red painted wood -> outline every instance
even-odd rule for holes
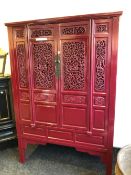
[[[115,103],[116,70],[117,60],[117,49],[119,17],[121,12],[116,13],[87,15],[81,16],[60,18],[44,20],[39,20],[6,24],[8,28],[12,75],[14,102],[19,147],[20,159],[22,163],[25,161],[25,151],[28,144],[42,144],[51,143],[75,147],[78,151],[87,152],[94,155],[99,155],[107,167],[106,172],[107,175],[111,175],[112,167],[112,158],[113,136],[114,123]]]

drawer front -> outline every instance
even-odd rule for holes
[[[45,138],[46,134],[46,129],[45,128],[37,127],[24,126],[23,129],[23,135],[27,135],[40,136],[44,136]]]
[[[98,145],[104,145],[104,137],[102,136],[90,136],[86,134],[76,134],[76,135],[75,139],[78,144],[78,142],[81,143],[79,142],[84,143]]]
[[[66,140],[71,140],[69,141],[73,140],[73,133],[71,132],[60,130],[49,129],[48,132],[48,138],[53,138],[51,139],[55,138],[53,139]]]

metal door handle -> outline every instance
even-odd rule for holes
[[[55,73],[58,78],[60,75],[60,55],[58,53],[55,57]]]

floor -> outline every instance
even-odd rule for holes
[[[105,168],[98,157],[92,156],[84,153],[78,152],[74,149],[72,148],[54,145],[49,145],[51,144],[44,146],[40,145],[36,147],[37,146],[32,146],[30,145],[27,150],[27,160],[25,164],[20,164],[18,160],[19,159],[18,154],[17,144],[14,144],[12,147],[9,141],[7,145],[1,148],[0,146],[0,175],[105,175]],[[114,171],[114,166],[116,161],[116,157],[118,150],[119,149],[114,149],[113,158],[113,173]]]

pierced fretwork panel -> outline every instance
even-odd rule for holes
[[[33,44],[32,49],[33,64],[34,82],[34,87],[37,88],[41,88],[47,90],[55,89],[55,76],[54,59],[54,47],[53,43],[49,43],[46,42],[42,43],[37,43]]]
[[[28,81],[27,74],[28,76],[26,66],[27,65],[26,62],[26,55],[25,46],[24,42],[19,42],[21,43],[17,43],[16,46],[16,52],[18,63],[19,78],[19,86],[22,88],[27,88],[28,86]]]
[[[105,90],[105,83],[106,69],[106,65],[107,49],[108,45],[107,44],[107,40],[102,38],[103,39],[97,39],[95,45],[96,54],[95,55],[95,89],[96,91],[100,91],[104,92]]]
[[[108,23],[103,23],[105,24],[96,24],[96,33],[100,33],[109,32],[109,27]]]
[[[24,37],[24,29],[17,29],[16,32],[16,38],[19,39],[23,39]]]
[[[69,26],[61,27],[61,35],[82,35],[87,33],[88,29],[88,25],[77,25],[73,26]]]
[[[31,38],[40,37],[48,36],[52,36],[53,34],[52,29],[34,29],[36,30],[32,30],[31,33]]]
[[[64,85],[64,90],[83,90],[85,87],[86,82],[85,81],[85,74],[86,64],[85,60],[86,54],[86,42],[84,41],[67,41],[62,44],[63,54],[63,73],[64,79],[63,77]],[[88,59],[87,57],[86,60]]]

